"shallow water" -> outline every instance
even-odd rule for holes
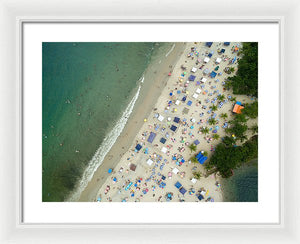
[[[151,55],[156,48],[166,44],[142,43],[43,43],[43,132],[42,140],[43,148],[43,201],[62,201],[80,180],[80,176],[91,160],[107,134],[113,129],[137,91],[139,81],[151,59]]]
[[[238,169],[234,170],[234,175],[227,179],[222,179],[222,186],[224,201],[229,202],[258,202],[258,174],[257,159],[252,161],[248,164]]]

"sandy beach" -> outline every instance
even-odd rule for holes
[[[200,42],[198,43],[176,43],[175,48],[162,60],[156,60],[156,64],[148,68],[145,74],[145,79],[154,79],[151,87],[144,87],[140,95],[139,104],[135,109],[119,138],[106,157],[81,195],[79,201],[119,202],[126,201],[131,202],[200,201],[196,196],[200,193],[203,197],[202,201],[212,201],[219,202],[223,200],[222,189],[219,176],[214,174],[206,177],[204,167],[199,163],[193,163],[189,160],[196,153],[203,151],[207,152],[209,158],[215,147],[225,135],[225,128],[224,124],[232,118],[232,110],[235,102],[229,100],[231,96],[244,103],[251,103],[253,98],[245,96],[233,95],[231,90],[224,90],[224,82],[228,76],[223,70],[227,67],[234,67],[237,71],[237,62],[229,64],[237,55],[233,47],[240,47],[242,43],[232,43],[225,47],[223,42],[215,43],[210,47]],[[191,152],[188,146],[197,140],[199,142],[196,152]],[[209,125],[208,120],[212,115],[217,121],[217,125]],[[206,135],[202,134],[201,129],[208,126],[210,132]],[[193,172],[201,172],[201,176],[198,180],[194,178]],[[149,137],[151,132],[155,134],[154,140],[149,143]],[[220,95],[224,95],[224,100],[220,103],[216,98]],[[220,117],[220,113],[227,113],[228,118],[224,119]],[[219,108],[214,112],[210,108],[213,104]],[[248,125],[255,124],[258,120],[249,120]],[[213,134],[217,134],[221,137],[216,140],[212,138]],[[214,78],[210,76],[212,70],[217,74]],[[113,169],[111,173],[107,173],[109,169]],[[174,186],[178,181],[180,185]],[[226,51],[221,53],[222,48]]]

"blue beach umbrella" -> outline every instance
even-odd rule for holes
[[[112,168],[108,169],[108,173],[112,173],[112,169],[110,169]]]

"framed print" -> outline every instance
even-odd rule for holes
[[[80,206],[88,206],[79,222],[98,223],[101,215],[101,224],[126,223],[170,224],[199,224],[224,222],[229,217],[233,224],[280,224],[280,204],[270,200],[279,197],[279,166],[278,155],[272,154],[267,160],[262,152],[269,149],[271,142],[275,149],[279,142],[274,133],[278,125],[275,119],[279,114],[275,110],[265,117],[268,101],[258,94],[269,93],[268,98],[277,104],[279,88],[278,70],[271,73],[267,72],[270,57],[278,67],[279,42],[275,41],[279,34],[279,26],[275,23],[221,23],[195,23],[191,25],[171,23],[147,23],[138,36],[133,36],[141,26],[134,23],[87,23],[83,24],[53,23],[23,23],[23,38],[24,80],[24,123],[24,167],[28,173],[23,174],[24,186],[23,200],[24,204],[23,221],[30,223],[44,221],[52,223],[78,222],[72,214],[73,210],[80,214]],[[188,34],[196,28],[201,30],[215,40],[221,35],[223,39],[243,40],[239,42],[195,42],[191,39],[184,42],[176,32],[182,25]],[[239,73],[248,84],[233,80]],[[35,118],[37,111],[42,111],[42,124]],[[183,213],[181,206],[188,206],[191,212]],[[158,33],[162,41],[156,42],[153,33]],[[253,126],[262,128],[260,134],[252,130]],[[112,34],[104,38],[101,34],[110,30]],[[266,192],[260,189],[267,188],[268,184],[275,186]],[[263,181],[260,175],[269,175],[268,181]],[[196,211],[198,221],[189,218]],[[161,201],[169,207],[157,208]],[[257,76],[262,80],[269,79],[269,82],[257,82]],[[167,27],[170,33],[164,37],[163,33]],[[60,41],[56,42],[55,33],[59,33]],[[38,172],[42,172],[42,184],[37,184],[41,176]],[[39,90],[43,91],[42,102],[39,94]],[[39,138],[42,129],[42,148]],[[42,164],[36,164],[42,155]],[[243,61],[248,60],[243,71]],[[245,181],[249,185],[241,189]],[[258,158],[258,162],[247,163]],[[211,207],[208,203],[215,204],[216,208]],[[144,207],[135,209],[137,204]],[[242,35],[243,30],[250,35]],[[78,39],[77,32],[83,34]],[[238,166],[244,160],[244,166]],[[56,214],[61,207],[61,214]],[[169,38],[176,42],[168,42]],[[264,139],[273,137],[271,141]],[[237,214],[232,214],[233,208]],[[134,66],[135,74],[131,70]]]
[[[70,11],[66,0],[61,6],[64,11],[57,17],[51,3],[36,7],[39,17],[18,2],[2,4],[2,28],[7,34],[2,40],[3,58],[1,62],[3,70],[3,90],[2,101],[4,120],[1,127],[5,146],[3,153],[3,188],[8,197],[2,203],[3,219],[2,240],[25,243],[33,240],[39,242],[66,241],[66,235],[74,242],[102,240],[109,243],[130,242],[170,242],[197,241],[200,233],[202,241],[213,241],[237,242],[246,236],[245,242],[299,242],[298,207],[299,199],[296,188],[297,156],[297,111],[292,110],[296,103],[296,65],[300,62],[292,54],[300,34],[292,29],[298,26],[299,5],[295,3],[277,3],[270,17],[261,13],[268,8],[261,3],[258,11],[248,1],[241,6],[243,17],[236,16],[234,10],[221,3],[215,10],[219,17],[200,17],[202,13],[213,10],[208,5],[193,17],[187,12],[174,18],[164,12],[156,16],[153,8],[148,9],[155,17],[140,17],[119,14],[117,10],[104,3],[92,3],[103,9],[96,12],[89,6],[78,4]],[[104,10],[117,17],[103,17]],[[145,13],[144,5],[138,3],[136,7]],[[181,2],[175,2],[173,7],[180,10]],[[77,15],[86,17],[70,17]]]

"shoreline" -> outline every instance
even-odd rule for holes
[[[167,56],[164,54],[159,57],[154,57],[146,69],[144,76],[145,81],[142,84],[142,88],[140,92],[139,97],[135,105],[132,113],[122,132],[110,150],[106,155],[102,163],[94,173],[92,179],[88,183],[87,187],[82,191],[78,200],[80,202],[90,202],[95,200],[98,191],[110,175],[107,172],[109,168],[114,169],[120,161],[123,155],[128,151],[134,140],[144,123],[143,119],[148,117],[154,108],[154,106],[167,84],[169,79],[168,73],[173,70],[182,55],[186,45],[185,43],[176,43],[175,47],[170,50]],[[147,82],[150,78],[154,82]]]
[[[204,197],[204,201],[210,201],[223,202],[223,194],[220,182],[222,178],[218,175],[205,176],[206,171],[203,165],[190,162],[195,153],[202,151],[208,152],[208,159],[215,147],[226,134],[224,125],[234,116],[232,112],[234,102],[226,99],[233,95],[231,90],[226,90],[223,86],[228,75],[220,73],[215,79],[204,73],[204,66],[209,70],[223,70],[230,64],[226,62],[233,58],[235,54],[232,50],[228,50],[226,55],[216,54],[212,61],[207,63],[203,60],[211,52],[216,52],[221,47],[222,43],[215,43],[212,48],[207,48],[205,43],[185,43],[183,50],[176,60],[176,64],[172,66],[172,75],[168,78],[169,65],[159,63],[162,77],[159,83],[155,82],[150,88],[145,87],[143,91],[145,98],[140,94],[141,99],[138,107],[134,112],[133,119],[126,126],[120,139],[126,146],[116,143],[114,147],[115,151],[111,150],[106,157],[110,157],[110,164],[94,177],[94,182],[90,182],[89,187],[81,196],[80,201],[101,202],[133,202],[157,202],[168,201],[165,193],[171,193],[175,201],[198,202],[202,200],[195,195],[195,191],[201,192]],[[209,123],[211,116],[211,106],[220,94],[224,95],[223,104],[213,114],[217,116],[217,122],[214,126]],[[244,103],[250,102],[250,97],[243,95],[234,95],[235,99]],[[157,136],[153,143],[146,140],[150,132],[156,133]],[[194,153],[187,147],[199,139]],[[196,47],[198,51],[198,59],[191,57],[190,53]],[[190,75],[197,75],[197,80],[184,82]],[[179,195],[177,185],[178,181],[185,192]],[[202,133],[201,128],[209,127],[209,135]],[[222,57],[221,64],[213,60],[217,57]],[[220,139],[213,139],[213,133],[218,133]],[[155,87],[162,90],[152,95],[152,89],[157,90]],[[148,105],[156,105],[147,107],[143,102],[150,98]],[[144,148],[140,151],[134,148],[139,144]],[[110,165],[114,170],[110,175],[107,171]],[[196,81],[205,77],[210,80],[201,82]],[[226,113],[228,118],[220,118],[221,113]],[[159,120],[158,116],[162,114],[163,118]],[[255,122],[249,119],[248,124]],[[160,141],[166,136],[165,142]],[[116,160],[115,154],[121,159]],[[161,83],[169,82],[167,86]],[[186,72],[182,72],[184,65]],[[130,133],[126,135],[127,128]],[[232,45],[240,45],[238,42]],[[175,56],[174,52],[169,56]],[[236,67],[236,63],[230,67]],[[156,80],[160,77],[155,75]],[[175,125],[174,130],[170,127]],[[165,183],[163,187],[160,182]],[[153,73],[158,70],[153,69]],[[175,121],[176,116],[179,121]]]

